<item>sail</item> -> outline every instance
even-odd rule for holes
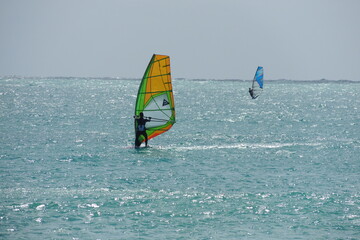
[[[254,98],[255,98],[259,96],[263,88],[264,81],[263,78],[263,67],[259,66],[258,67],[255,74],[254,78],[252,82],[252,87],[254,95],[253,94]]]
[[[146,119],[151,117],[151,121],[146,123],[146,132],[149,140],[169,130],[175,122],[175,109],[171,78],[170,65],[170,57],[165,55],[160,55],[154,54],[149,63],[142,79],[138,92],[135,109],[135,116],[139,116],[142,111]],[[140,136],[139,142],[142,142],[146,139],[142,136]],[[135,132],[137,128],[137,122],[135,119]]]

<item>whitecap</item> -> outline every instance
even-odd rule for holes
[[[38,206],[37,205],[36,210],[40,211],[44,209],[46,207],[44,206],[46,205],[42,204]]]

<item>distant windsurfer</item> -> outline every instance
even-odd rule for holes
[[[146,122],[147,122],[151,121],[151,117],[147,118],[144,118],[144,116],[143,112],[140,112],[139,117],[138,116],[134,116],[137,124],[136,132],[135,147],[140,147],[141,143],[139,140],[139,138],[141,135],[144,136],[145,140],[145,145],[147,148],[148,144],[148,137],[146,132],[146,128],[145,126]]]
[[[254,92],[253,88],[249,88],[249,92],[251,97],[253,98],[251,99],[256,99],[257,97],[258,96],[254,96]]]

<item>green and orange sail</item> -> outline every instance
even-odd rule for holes
[[[169,130],[175,122],[175,109],[172,85],[170,65],[170,57],[165,55],[160,55],[154,54],[151,59],[147,67],[139,87],[135,108],[135,116],[139,116],[142,111],[146,119],[151,117],[151,121],[146,123],[146,132],[148,136],[148,140],[157,136]],[[141,135],[138,140],[141,143],[146,139]],[[137,122],[135,119],[135,132],[137,128]]]

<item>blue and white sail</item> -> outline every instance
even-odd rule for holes
[[[254,98],[254,99],[258,97],[262,91],[263,89],[264,80],[263,77],[263,67],[259,66],[258,67],[255,74],[254,78],[252,82],[252,93],[249,94]]]

